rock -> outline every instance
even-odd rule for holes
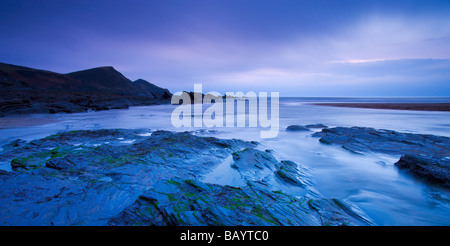
[[[322,225],[329,226],[346,226],[351,225],[345,220],[340,219],[344,216],[344,218],[349,216],[363,225],[373,225],[373,223],[370,219],[365,216],[363,212],[354,206],[348,203],[335,199],[311,199],[307,201],[309,206],[317,212],[321,220]],[[340,209],[336,209],[337,206]]]
[[[410,173],[416,176],[422,177],[431,182],[448,187],[448,179],[450,171],[448,156],[450,152],[450,138],[442,136],[438,136],[421,134],[404,133],[388,130],[377,130],[372,128],[356,127],[347,128],[345,127],[337,127],[335,128],[326,128],[319,132],[312,135],[316,137],[321,137],[319,141],[325,144],[336,144],[349,151],[360,154],[369,151],[401,156],[400,160],[395,165],[400,168],[408,169]]]
[[[278,161],[272,156],[270,152],[262,151],[252,148],[245,148],[244,150],[235,152],[233,154],[233,160],[235,161],[232,167],[242,172],[249,171],[253,173],[260,170],[268,169],[272,171],[276,169],[279,165]]]
[[[243,180],[248,184],[256,184],[264,186],[268,190],[284,190],[286,194],[306,196],[304,195],[318,196],[317,191],[313,188],[311,179],[306,169],[300,165],[287,160],[279,161],[273,156],[274,152],[269,150],[262,151],[254,148],[246,148],[240,151],[233,152],[232,156],[234,161],[231,165],[232,168],[238,171]]]
[[[353,127],[349,128],[345,127],[336,127],[334,128],[326,128],[319,132],[313,134],[312,137],[320,137],[320,142],[327,144],[336,144],[348,150],[360,153],[370,151],[396,155],[413,154],[421,154],[439,156],[443,157],[450,153],[450,138],[447,137],[421,134],[404,133],[388,130],[378,130],[373,128],[359,127]]]
[[[42,158],[44,157],[37,154],[32,154],[32,155],[25,157],[20,158],[15,158],[11,160],[11,166],[12,170],[17,171],[32,170],[37,168],[41,168],[44,164]]]
[[[286,168],[288,162],[284,161],[280,162],[273,157],[272,152],[268,151],[262,151],[252,148],[245,148],[244,150],[235,152],[232,154],[234,162],[231,167],[238,171],[242,177],[246,182],[255,182],[266,186],[272,188],[271,183],[273,184],[272,180],[274,180],[276,175],[282,175],[282,182],[284,182],[283,179],[293,178],[299,175],[299,170],[295,168]],[[294,182],[290,182],[290,185],[299,185]]]
[[[438,184],[450,189],[450,160],[448,157],[440,158],[432,157],[424,155],[413,155],[407,154],[402,156],[399,161],[394,164],[399,168],[408,170],[408,172],[416,176],[424,179],[431,183]]]
[[[157,184],[138,198],[135,202],[109,221],[107,225],[122,226],[138,225],[199,226],[262,226],[285,225],[291,226],[310,225],[370,225],[369,221],[348,213],[339,206],[325,200],[314,204],[304,198],[298,198],[279,192],[268,191],[258,186],[247,186],[242,188],[209,184],[205,184],[195,180],[170,179]],[[326,211],[322,211],[323,203],[327,203]]]
[[[322,124],[309,124],[307,125],[291,125],[286,128],[286,131],[310,131],[310,129],[314,129],[316,128],[320,129],[323,128],[327,128],[327,126]]]
[[[321,124],[309,124],[304,126],[307,128],[316,128],[320,129],[327,128],[328,126]]]
[[[17,139],[15,140],[5,146],[14,147],[18,147],[23,146],[26,142],[27,141],[21,139]]]
[[[64,158],[60,157],[58,158],[53,158],[48,161],[45,165],[45,167],[54,169],[59,170],[75,168],[77,165],[69,158]]]
[[[11,160],[11,164],[12,170],[16,170],[15,171],[19,169],[28,169],[28,165],[25,159],[21,158],[14,158],[16,159]]]
[[[311,182],[305,173],[300,171],[297,164],[293,162],[289,161],[281,161],[279,169],[275,172],[278,178],[279,178],[283,181],[289,184],[298,186],[303,187],[310,186]]]
[[[75,131],[56,134],[18,147],[9,147],[3,150],[9,157],[15,157],[11,163],[15,171],[0,175],[0,225],[104,225],[108,220],[134,202],[143,191],[149,189],[156,182],[174,177],[194,179],[207,173],[235,151],[256,145],[238,140],[223,140],[211,137],[198,137],[187,132],[179,133],[156,131],[150,136],[139,136],[147,130],[110,129],[94,131]],[[131,144],[122,144],[122,140],[131,138],[137,141]]]
[[[187,132],[155,131],[148,137],[148,129],[108,129],[93,131],[84,130],[58,133],[29,143],[11,144],[1,152],[1,158],[16,158],[11,161],[14,172],[0,172],[0,225],[342,225],[367,225],[366,216],[347,208],[342,201],[338,203],[315,194],[301,193],[309,183],[307,176],[296,163],[285,161],[278,162],[272,153],[255,149],[258,144],[234,139],[229,140],[197,136]],[[232,155],[234,161],[233,166],[242,178],[244,186],[239,188],[223,185],[207,184],[200,181]],[[132,143],[122,143],[134,139]],[[283,192],[279,187],[288,189]]]
[[[286,130],[287,131],[310,131],[310,129],[304,126],[298,125],[291,125],[287,127]]]

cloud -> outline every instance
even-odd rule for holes
[[[378,14],[364,18],[343,30],[342,35],[333,39],[331,46],[337,61],[345,61],[349,62],[356,61],[372,61],[402,59],[450,59],[450,46],[448,37],[450,37],[450,17],[434,16],[422,16],[414,18],[410,16],[382,15]]]
[[[9,24],[1,26],[6,34],[13,32],[0,41],[4,48],[0,54],[4,57],[15,57],[17,61],[28,60],[28,64],[18,64],[62,72],[69,72],[98,66],[111,65],[131,79],[143,78],[175,91],[190,89],[194,83],[203,83],[205,90],[225,91],[239,88],[243,90],[266,91],[278,90],[285,95],[321,95],[337,93],[363,95],[372,93],[376,85],[386,85],[382,90],[409,84],[418,88],[425,87],[424,81],[433,85],[435,90],[444,91],[450,78],[448,61],[450,54],[450,14],[437,14],[436,6],[426,11],[415,9],[408,4],[397,9],[370,8],[360,1],[339,3],[322,3],[318,5],[296,1],[270,8],[261,2],[245,3],[237,1],[223,5],[166,5],[156,2],[144,11],[123,3],[115,7],[122,9],[126,6],[127,18],[117,18],[115,9],[109,5],[100,11],[72,12],[74,8],[62,8],[68,13],[45,8],[48,12],[31,9],[21,14],[9,14]],[[17,16],[27,16],[27,12],[36,13],[34,26],[42,28],[30,32],[26,28],[28,24]],[[54,24],[56,19],[63,19],[62,24]],[[69,18],[60,18],[62,12]],[[64,27],[71,31],[61,32]],[[23,28],[15,27],[21,22]],[[391,5],[383,2],[379,5]],[[49,12],[56,15],[45,15]]]
[[[341,32],[332,36],[324,34],[317,34],[304,37],[299,36],[265,47],[250,58],[270,57],[270,60],[262,59],[255,63],[246,59],[241,59],[242,68],[227,72],[216,71],[209,76],[201,77],[206,81],[244,87],[257,86],[263,88],[273,87],[293,94],[307,87],[328,86],[323,90],[341,87],[352,87],[351,91],[359,88],[359,93],[364,94],[365,89],[377,85],[390,84],[392,88],[400,86],[421,87],[426,87],[426,83],[437,88],[447,88],[450,78],[450,67],[449,63],[450,49],[450,25],[442,25],[449,22],[450,18],[439,16],[435,17],[431,16],[415,18],[401,16],[377,14],[363,17],[356,22],[343,26]],[[403,91],[395,90],[394,94],[409,93],[406,87]],[[248,68],[248,63],[256,66]],[[432,89],[423,89],[424,93]]]

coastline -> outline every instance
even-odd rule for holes
[[[357,108],[380,109],[406,110],[425,111],[450,111],[450,103],[313,103],[313,105],[324,106],[338,107]]]
[[[28,217],[29,225],[121,225],[145,225],[152,222],[143,219],[156,217],[146,209],[158,203],[158,209],[167,208],[178,212],[165,216],[177,218],[173,223],[184,225],[198,224],[203,225],[209,221],[198,220],[194,214],[208,213],[207,207],[201,206],[183,211],[185,203],[197,204],[200,196],[210,203],[217,202],[214,211],[226,211],[230,207],[238,207],[248,212],[249,220],[264,225],[283,220],[287,215],[263,210],[264,206],[250,199],[263,195],[266,202],[271,201],[269,195],[279,200],[280,211],[295,209],[304,218],[309,218],[308,225],[318,225],[309,211],[313,208],[323,214],[340,212],[350,225],[364,223],[338,209],[348,199],[374,225],[412,225],[410,221],[421,221],[419,225],[448,225],[449,214],[447,200],[439,199],[448,195],[441,174],[449,172],[438,169],[445,159],[421,158],[405,153],[420,150],[430,154],[436,145],[435,137],[419,137],[416,133],[450,137],[445,131],[448,127],[449,114],[388,112],[381,124],[371,124],[384,112],[365,110],[335,110],[311,106],[314,102],[289,101],[283,106],[292,113],[281,115],[282,127],[295,123],[309,130],[299,132],[281,131],[279,139],[272,143],[264,142],[259,146],[247,145],[231,138],[239,138],[252,143],[256,129],[235,129],[229,132],[192,130],[192,136],[162,131],[157,129],[174,130],[164,126],[173,107],[158,106],[154,111],[147,106],[107,112],[103,111],[77,114],[49,114],[17,116],[19,123],[48,117],[62,122],[45,126],[3,130],[5,142],[1,154],[0,165],[9,165],[0,175],[5,178],[4,187],[24,187],[32,205],[22,203],[12,194],[12,200],[4,199],[18,213],[27,209],[34,212],[43,209],[36,218]],[[271,155],[283,156],[280,160],[266,163],[270,167],[252,176],[260,168],[244,165],[269,159]],[[217,179],[213,174],[222,163],[227,167],[226,173],[238,179]],[[220,214],[218,222],[238,223],[240,217],[233,213]],[[77,197],[81,202],[73,200],[71,194],[78,194],[79,187],[85,189],[86,198]],[[256,191],[247,189],[247,181],[261,180]],[[319,198],[311,200],[303,196],[314,190],[321,191]],[[54,215],[44,207],[64,207],[60,214]],[[8,219],[0,220],[13,226],[19,217],[8,215]],[[47,190],[35,196],[30,187]],[[217,144],[210,148],[210,137],[218,137]],[[113,217],[97,212],[99,209],[117,214]],[[290,120],[292,115],[304,116],[309,112],[307,121],[300,117]],[[65,219],[65,211],[79,215]],[[384,207],[387,197],[395,207]],[[418,170],[430,170],[430,175],[415,172]],[[149,188],[149,193],[138,190],[144,185]],[[383,151],[403,151],[407,152],[388,154]],[[109,210],[108,203],[114,203],[114,211]],[[302,199],[292,200],[288,195],[298,196]],[[424,188],[434,195],[420,193]],[[243,197],[242,203],[237,203],[236,197]],[[179,159],[179,149],[186,153]],[[424,211],[412,216],[410,211]],[[192,190],[193,185],[206,188]],[[61,187],[66,187],[62,194],[58,195]],[[145,214],[130,218],[129,214]],[[240,188],[228,190],[227,185]],[[120,192],[110,187],[121,187]],[[394,192],[384,189],[388,185]],[[66,202],[77,206],[62,205]],[[362,191],[354,192],[355,186]],[[338,225],[332,221],[327,224]],[[293,205],[296,200],[299,206]],[[176,217],[180,213],[184,217]]]

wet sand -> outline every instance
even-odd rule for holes
[[[450,103],[315,103],[314,105],[326,106],[341,107],[361,108],[380,109],[406,110],[429,111],[450,111]]]
[[[34,126],[47,124],[56,122],[58,121],[53,119],[37,118],[13,118],[8,117],[4,118],[0,118],[0,129],[14,128],[23,127]]]

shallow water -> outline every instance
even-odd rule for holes
[[[230,155],[211,172],[202,179],[202,182],[223,185],[231,185],[235,187],[242,187],[246,185],[246,183],[242,180],[240,175],[238,171],[232,168],[233,160],[232,155]]]
[[[274,150],[274,155],[281,160],[291,160],[301,165],[307,171],[312,183],[312,188],[325,197],[341,199],[353,203],[363,211],[378,225],[450,225],[450,191],[429,185],[398,170],[393,164],[398,160],[399,156],[368,153],[361,155],[353,154],[336,146],[323,145],[315,138],[311,137],[312,132],[287,132],[283,129],[292,124],[302,125],[320,123],[330,126],[360,126],[394,130],[404,132],[450,136],[450,112],[436,112],[343,108],[310,105],[315,102],[450,102],[450,98],[281,98],[280,103],[280,130],[277,138],[269,139],[260,139],[261,128],[226,128],[214,128],[212,132],[207,128],[174,128],[171,124],[170,115],[176,106],[168,105],[133,107],[129,109],[71,114],[37,115],[23,116],[21,120],[30,121],[38,118],[40,123],[45,119],[52,123],[40,125],[5,129],[0,129],[0,146],[18,138],[28,140],[44,137],[58,132],[85,129],[92,130],[106,128],[148,128],[152,130],[195,131],[199,135],[215,136],[221,138],[234,138],[259,141],[261,145],[257,148]],[[230,167],[232,159],[228,158],[206,178],[209,182],[222,184],[237,185],[242,184],[235,170]],[[10,170],[9,163],[0,163],[0,169]]]

